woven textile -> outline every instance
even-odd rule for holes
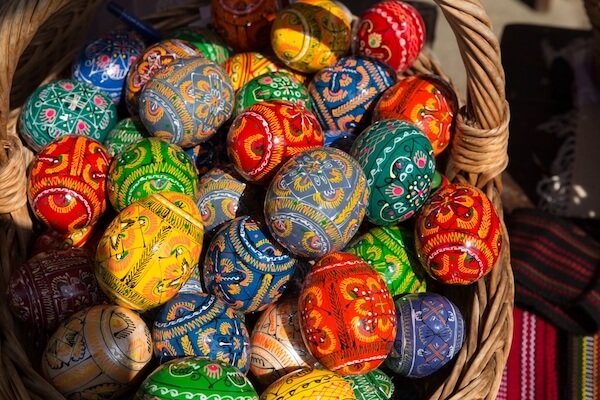
[[[593,336],[569,336],[567,353],[569,358],[568,366],[569,374],[569,381],[567,385],[569,390],[568,399],[573,400],[595,400],[600,399],[600,333]]]

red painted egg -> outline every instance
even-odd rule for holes
[[[383,279],[360,257],[347,253],[333,252],[318,260],[306,278],[299,297],[300,326],[305,343],[313,356],[325,367],[342,375],[362,375],[375,369],[383,363],[393,345],[397,329],[394,301]]]
[[[410,68],[423,48],[425,40],[425,25],[422,17],[418,11],[411,5],[402,1],[392,0],[386,0],[377,3],[368,9],[361,15],[353,45],[356,54],[373,57],[385,62],[400,73]]]
[[[502,231],[500,219],[491,201],[481,190],[469,184],[453,183],[441,188],[430,197],[421,210],[416,222],[416,249],[421,262],[431,277],[447,284],[471,284],[489,273],[498,260],[502,244]]]
[[[448,146],[455,130],[455,116],[458,110],[458,102],[456,94],[447,82],[436,76],[432,75],[422,76],[414,75],[401,80],[384,93],[378,101],[373,112],[373,121],[385,119],[401,119],[411,122],[422,130],[431,142],[435,155],[439,154]]]
[[[97,141],[88,137],[79,135],[67,135],[54,140],[43,148],[36,156],[32,163],[28,181],[28,198],[32,209],[37,218],[51,228],[61,232],[72,232],[93,225],[105,211],[107,205],[106,182],[109,165],[109,157],[105,148]]]
[[[259,183],[268,183],[281,165],[295,154],[314,148],[323,146],[324,140],[322,129],[313,113],[301,105],[285,101],[268,101],[255,104],[248,108],[235,118],[228,133],[227,142],[228,153],[236,170],[248,181]]]

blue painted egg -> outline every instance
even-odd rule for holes
[[[424,133],[418,128],[409,122],[391,119],[377,121],[364,130],[354,142],[350,152],[362,167],[367,178],[370,194],[366,212],[366,218],[376,225],[388,225],[404,221],[412,217],[423,205],[429,196],[435,171],[435,160],[431,143]]]
[[[340,250],[347,244],[357,231],[363,219],[369,195],[369,191],[363,170],[356,160],[343,151],[329,147],[319,147],[296,155],[285,163],[276,174],[267,190],[264,211],[266,223],[275,239],[295,255],[310,258],[319,258],[330,252]]]
[[[353,143],[357,136],[356,134],[349,131],[329,130],[324,131],[324,146],[333,147],[344,151],[349,153]]]
[[[457,306],[444,296],[435,293],[427,292],[426,293],[410,294],[395,300],[398,326],[396,339],[385,363],[391,369],[400,375],[412,378],[419,378],[427,376],[437,371],[454,358],[461,348],[465,337],[465,328],[463,316]]]
[[[162,307],[153,324],[152,335],[155,356],[162,363],[178,357],[191,356],[203,356],[215,360],[219,360],[238,368],[245,374],[249,369],[250,361],[249,334],[246,326],[239,318],[234,310],[214,295],[199,293],[179,293]]]
[[[315,74],[308,87],[312,107],[324,130],[359,131],[370,120],[369,114],[382,93],[395,83],[395,72],[388,66],[382,62],[362,56],[348,56],[342,58],[330,67],[323,68]]]
[[[105,34],[87,44],[77,57],[72,66],[72,78],[81,81],[91,84],[106,92],[111,98],[115,104],[119,103],[123,94],[125,81],[128,71],[145,49],[146,45],[141,37],[136,32],[122,31],[114,31]]]
[[[283,293],[295,270],[296,261],[289,252],[272,238],[266,225],[257,219],[245,216],[230,220],[220,229],[212,240],[206,252],[204,268],[204,281],[209,292],[215,295],[237,310],[244,312],[260,311],[278,299]]]

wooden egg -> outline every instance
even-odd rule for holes
[[[213,168],[227,168],[230,164],[227,154],[226,145],[226,136],[228,128],[227,126],[222,126],[217,133],[208,140],[190,148],[184,149],[187,155],[191,158],[199,176],[201,177]]]
[[[42,373],[59,392],[68,399],[118,399],[141,379],[145,368],[152,359],[152,351],[150,331],[138,314],[126,308],[113,305],[97,305],[76,313],[62,323],[48,341],[41,363]]]
[[[266,73],[270,72],[285,71],[291,74],[303,83],[305,79],[302,75],[288,70],[278,63],[279,59],[257,52],[244,52],[234,54],[224,62],[223,67],[230,78],[234,89],[236,92],[253,79]]]
[[[412,230],[394,225],[379,227],[373,227],[352,241],[345,251],[360,257],[368,263],[384,280],[392,296],[425,291],[427,286],[425,278],[426,274],[421,265],[414,248],[414,236]]]
[[[360,16],[353,44],[354,53],[375,58],[386,63],[398,72],[402,72],[411,67],[423,48],[425,41],[425,25],[422,17],[416,8],[410,4],[403,1],[391,0],[386,0],[375,3]]]
[[[424,132],[432,144],[434,155],[438,155],[448,146],[455,131],[455,116],[458,111],[458,102],[456,94],[447,82],[434,75],[414,75],[400,80],[389,90],[385,91],[374,107],[373,114],[373,121],[384,119],[399,119],[411,122]]]
[[[20,267],[13,270],[8,283],[7,302],[13,314],[21,320],[39,329],[53,332],[63,320],[72,314],[85,308],[99,303],[103,298],[95,278],[93,268],[93,258],[88,250],[73,248],[72,249],[54,250],[38,254],[30,258]]]
[[[287,250],[280,245],[272,238],[266,225],[258,219],[247,216],[242,216],[225,223],[212,239],[207,249],[204,264],[204,282],[208,291],[216,296],[235,309],[245,313],[258,311],[262,310],[279,298],[287,288],[287,284],[295,270],[296,260]]]
[[[251,357],[250,370],[260,383],[267,386],[279,378],[295,370],[317,366],[317,360],[310,354],[303,341],[298,318],[297,297],[285,295],[280,299],[267,307],[261,314],[255,325],[250,338],[251,347]]]
[[[395,390],[393,380],[378,368],[363,375],[343,376],[346,381],[349,382],[353,390],[357,400],[387,400],[391,399]]]
[[[73,134],[87,136],[102,143],[108,133],[117,122],[117,109],[111,98],[102,90],[90,84],[70,79],[63,79],[50,82],[40,86],[28,97],[21,112],[19,122],[19,132],[21,136],[33,151],[37,152],[54,140],[62,136]]]
[[[311,101],[315,114],[324,129],[334,131],[359,132],[370,122],[369,116],[376,102],[382,94],[396,82],[395,71],[382,62],[362,56],[349,56],[340,58],[334,65],[322,69],[315,74],[308,87]]]
[[[96,231],[97,224],[92,225],[72,232],[60,232],[50,229],[43,232],[36,236],[30,254],[33,255],[44,252],[56,250],[66,250],[72,248],[81,248],[94,241],[90,240]]]
[[[153,194],[124,208],[107,228],[98,245],[96,255],[96,276],[101,289],[117,304],[136,310],[147,310],[162,305],[176,295],[198,264],[203,242],[203,230],[198,209],[193,199],[184,194],[173,192],[165,192],[157,194]]]
[[[27,189],[27,195],[32,211],[38,219],[51,228],[60,232],[73,232],[94,225],[105,211],[107,206],[106,190],[107,176],[109,168],[109,157],[104,147],[97,141],[88,137],[79,135],[67,135],[54,140],[40,150],[32,162],[28,176]]]
[[[120,120],[108,134],[103,143],[110,157],[113,158],[128,146],[144,138],[149,136],[149,135],[145,128],[137,118],[136,119],[130,117]]]
[[[91,84],[106,92],[111,98],[115,104],[119,103],[123,94],[126,76],[129,70],[147,46],[139,34],[131,31],[112,31],[102,35],[88,43],[73,62],[71,75],[73,79]]]
[[[234,119],[227,136],[227,150],[230,158],[238,173],[246,180],[262,184],[268,184],[272,177],[283,164],[294,155],[323,145],[323,132],[314,114],[301,105],[285,101],[274,101],[261,102],[251,106]]]
[[[398,327],[396,339],[387,359],[384,364],[395,372],[403,376],[413,378],[420,378],[428,376],[437,371],[455,357],[461,348],[464,340],[465,332],[464,320],[460,311],[450,300],[439,294],[427,292],[407,295],[396,300],[396,308]]]
[[[379,225],[389,225],[410,219],[422,206],[430,194],[432,181],[435,171],[435,161],[431,144],[423,132],[415,126],[405,121],[391,119],[377,121],[364,130],[354,142],[350,153],[362,167],[365,173],[370,190],[370,195],[366,212],[366,217],[373,223]]]
[[[354,393],[349,383],[336,373],[323,369],[317,369],[307,368],[295,371],[283,376],[270,385],[260,396],[260,400],[293,400],[316,399],[356,400]]]
[[[271,32],[271,46],[277,57],[287,66],[303,73],[315,73],[321,69],[332,65],[341,57],[349,51],[351,42],[351,23],[345,8],[339,6],[336,2],[323,0],[316,2],[300,2],[292,4],[278,12],[273,22]]]
[[[159,366],[144,380],[136,394],[136,399],[156,399],[165,400],[170,399],[174,400],[188,398],[223,400],[258,400],[258,395],[248,378],[236,368],[219,360],[212,360],[202,357],[185,357],[179,359],[175,359]]]
[[[233,309],[214,295],[202,293],[189,294],[181,292],[162,307],[154,322],[152,330],[152,337],[154,345],[154,353],[160,362],[165,362],[177,357],[194,356],[200,356],[215,360],[222,361],[237,368],[245,374],[248,370],[250,361],[249,334],[245,324],[238,316]]]
[[[491,201],[480,189],[468,184],[452,183],[440,189],[430,197],[419,214],[415,225],[416,249],[422,264],[432,278],[448,284],[470,284],[480,279],[489,273],[498,260],[503,242],[501,221]]]
[[[169,35],[171,38],[183,40],[191,44],[199,50],[204,57],[218,64],[222,64],[224,62],[230,57],[231,51],[221,36],[209,29],[193,27],[188,26],[183,28],[178,29]]]
[[[324,133],[325,140],[324,141],[324,145],[329,147],[333,147],[341,150],[347,153],[349,153],[353,143],[357,136],[356,134],[348,131],[339,131],[325,130]]]
[[[119,211],[135,201],[143,199],[151,194],[166,191],[171,191],[183,193],[196,200],[198,196],[198,179],[196,169],[188,155],[178,146],[157,138],[144,138],[126,147],[115,157],[110,166],[107,184],[108,197],[113,207]]]
[[[182,58],[202,56],[201,52],[189,42],[179,39],[165,39],[147,47],[142,54],[131,67],[127,75],[125,83],[125,97],[127,109],[130,115],[134,116],[138,114],[138,102],[140,93],[147,83],[153,76],[157,72],[174,61]]]
[[[266,222],[274,238],[281,244],[297,256],[311,258],[319,258],[330,252],[340,250],[347,245],[358,229],[363,219],[369,194],[366,178],[359,164],[349,154],[334,148],[322,147],[316,149],[308,150],[295,156],[283,165],[273,179],[266,192],[264,213]]]
[[[396,317],[393,299],[382,278],[362,259],[349,253],[332,252],[317,261],[306,278],[299,297],[298,303],[301,330],[306,346],[314,357],[326,368],[342,375],[361,375],[378,368],[384,361],[394,342],[396,335]]]
[[[152,78],[145,86],[139,96],[139,113],[141,121],[152,136],[162,138],[183,148],[189,148],[206,141],[215,134],[218,129],[233,113],[234,92],[229,78],[221,67],[204,57],[191,57],[172,62],[155,73]]]

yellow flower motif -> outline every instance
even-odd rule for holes
[[[369,34],[368,39],[369,46],[373,48],[377,48],[381,46],[382,39],[381,34],[380,34],[376,32],[373,32]]]

